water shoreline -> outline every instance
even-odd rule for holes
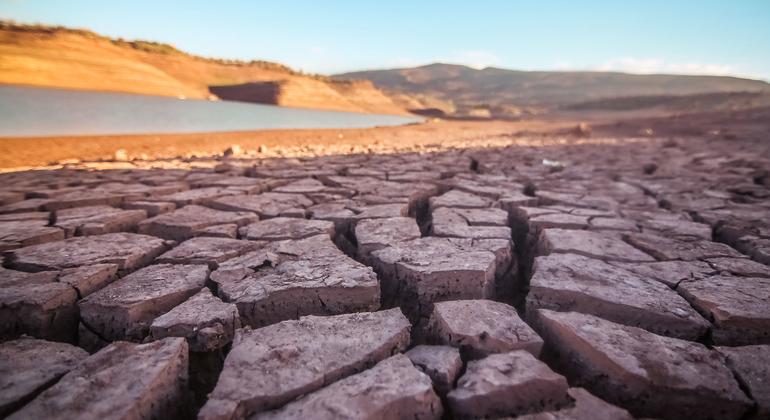
[[[244,131],[271,129],[319,129],[364,128],[407,124],[421,121],[425,118],[414,115],[394,115],[293,107],[234,101],[215,101],[117,93],[42,88],[0,84],[0,137],[86,136],[123,135],[154,133],[165,134]]]

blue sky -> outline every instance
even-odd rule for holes
[[[308,72],[331,73],[363,69],[420,65],[436,61],[453,62],[478,67],[491,66],[530,70],[615,70],[645,73],[731,74],[770,80],[770,0],[644,0],[438,1],[399,1],[395,0],[321,1],[280,0],[266,1],[144,0],[122,1],[70,0],[0,0],[0,17],[21,22],[55,24],[84,28],[115,37],[146,39],[170,43],[186,51],[206,56],[277,61]]]

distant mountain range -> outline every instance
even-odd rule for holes
[[[354,72],[335,75],[336,79],[363,79],[372,81],[377,87],[392,93],[429,96],[448,103],[454,108],[451,112],[468,115],[516,116],[522,114],[543,112],[557,108],[569,107],[579,103],[616,98],[647,96],[695,95],[709,93],[740,92],[770,92],[770,84],[763,81],[721,76],[665,75],[646,75],[611,72],[580,72],[520,71],[488,67],[480,70],[460,65],[437,63],[419,67]]]

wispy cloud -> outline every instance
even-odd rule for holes
[[[734,75],[737,71],[733,66],[715,63],[685,62],[668,62],[662,59],[656,58],[646,58],[625,57],[610,60],[592,69],[600,71],[619,71],[623,72],[645,74],[660,73],[683,74],[714,75]]]

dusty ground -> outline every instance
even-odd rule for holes
[[[0,247],[3,251],[0,280],[0,414],[15,418],[134,417],[222,419],[229,418],[456,418],[501,417],[585,419],[678,418],[761,419],[770,417],[770,155],[767,110],[750,113],[655,119],[596,127],[592,134],[535,133],[541,126],[458,123],[357,131],[344,154],[324,155],[323,151],[286,148],[291,157],[258,158],[247,153],[274,136],[226,135],[211,152],[238,142],[246,152],[241,156],[81,163],[50,170],[0,174]],[[367,138],[407,145],[374,153],[351,153],[350,146],[364,147]],[[308,144],[334,140],[330,133],[307,133]],[[143,136],[137,142],[161,143]]]
[[[566,119],[561,121],[492,122],[437,121],[422,124],[394,127],[381,127],[369,129],[278,130],[167,135],[89,136],[22,138],[0,138],[0,170],[26,169],[64,162],[104,160],[114,160],[115,152],[122,149],[129,159],[141,158],[147,160],[219,155],[233,144],[239,145],[245,154],[255,157],[286,157],[359,153],[370,151],[378,153],[418,151],[426,146],[467,147],[477,141],[522,131],[543,131],[576,124],[573,120]]]

